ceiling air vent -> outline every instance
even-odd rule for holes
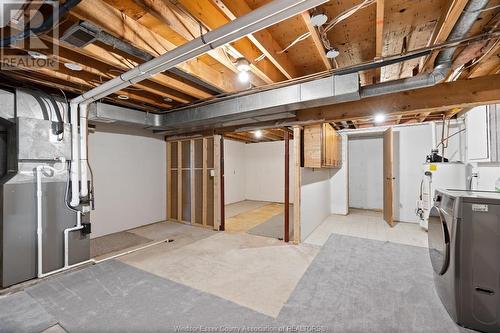
[[[96,38],[96,34],[92,31],[84,27],[79,24],[75,24],[66,31],[60,39],[65,43],[69,44],[75,47],[81,48],[93,42]]]

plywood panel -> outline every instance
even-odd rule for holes
[[[194,153],[195,157],[194,160],[194,167],[197,168],[203,168],[203,139],[197,139],[195,140],[194,141]]]
[[[322,155],[321,157],[322,150],[321,143],[322,139],[322,134],[321,125],[312,125],[304,127],[304,166],[312,168],[321,168],[322,163]]]
[[[210,226],[214,226],[214,205],[215,201],[214,196],[214,177],[210,176],[210,171],[208,172],[207,183],[207,193],[206,191],[207,199],[207,208],[206,210],[207,214],[206,225]]]
[[[176,142],[172,142],[170,143],[171,147],[171,154],[170,152],[171,159],[170,157],[171,164],[171,168],[173,169],[177,168],[178,160],[178,143]]]
[[[182,189],[183,187],[182,194],[182,220],[186,222],[191,222],[191,174],[190,170],[183,170],[182,173]]]
[[[191,164],[191,158],[190,145],[190,141],[183,141],[181,142],[182,152],[182,168],[190,168]]]
[[[195,202],[195,216],[194,223],[199,224],[203,224],[203,171],[201,170],[195,170],[194,174],[195,174],[194,178],[195,192],[194,196]]]
[[[207,138],[207,167],[210,168],[214,168],[214,139],[212,138]]]
[[[177,170],[172,170],[171,172],[170,193],[171,191],[170,202],[170,214],[169,218],[174,219],[178,219],[178,210],[177,193],[178,181]]]

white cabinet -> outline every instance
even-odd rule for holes
[[[500,107],[497,105],[490,105],[486,106],[479,106],[472,109],[466,113],[466,118],[467,160],[470,162],[495,162],[499,160],[500,150],[499,144],[500,142]]]

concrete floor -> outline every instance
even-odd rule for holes
[[[381,212],[368,210],[350,209],[349,215],[331,215],[310,234],[305,241],[305,243],[321,246],[326,242],[331,234],[339,234],[377,240],[386,241],[408,245],[423,247],[427,247],[427,232],[420,227],[417,223],[396,223],[392,228],[383,220],[383,216]]]
[[[217,233],[203,229],[175,223],[160,223],[148,227],[144,231],[141,227],[135,231],[145,237],[152,237],[156,234],[160,234],[164,237],[174,231],[177,235],[174,242],[160,245],[122,257],[119,260],[132,266],[159,276],[220,297],[272,317],[276,317],[306,270],[319,251],[319,247],[308,244],[296,246],[285,244],[279,240],[242,233]]]

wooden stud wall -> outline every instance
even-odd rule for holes
[[[167,142],[167,219],[174,221],[210,228],[218,230],[220,223],[220,188],[219,157],[220,147],[219,143],[220,137],[216,136]]]

